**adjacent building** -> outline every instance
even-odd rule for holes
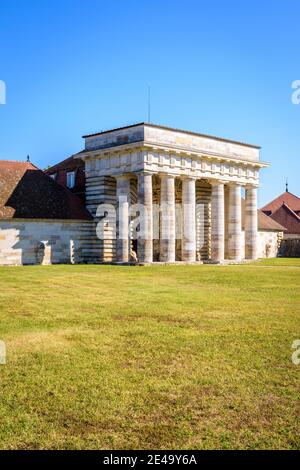
[[[263,207],[262,210],[269,218],[285,227],[284,234],[280,249],[280,253],[282,256],[295,257],[300,257],[300,198],[289,192],[288,187],[285,192]]]
[[[84,202],[61,185],[54,181],[30,162],[0,161],[0,265],[40,264],[84,262],[83,248],[86,238],[89,238],[92,227],[92,217],[85,207]]]
[[[263,207],[261,210],[268,216],[285,227],[286,229],[285,234],[285,238],[300,237],[300,198],[295,195],[291,193],[288,190],[282,194]]]
[[[74,159],[72,156],[59,163],[46,169],[45,172],[48,175],[55,181],[70,190],[74,194],[81,198],[85,202],[85,175],[84,171],[85,169],[84,162],[79,158]]]

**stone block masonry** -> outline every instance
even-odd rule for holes
[[[7,220],[0,220],[0,265],[52,264],[65,263],[83,263],[89,261],[90,252],[86,250],[86,246],[90,239],[90,233],[93,232],[93,222],[84,221],[36,220],[19,220],[9,219]]]

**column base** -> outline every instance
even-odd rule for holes
[[[247,264],[252,263],[250,262],[255,260],[245,259],[244,257],[243,259],[237,260],[229,259],[225,259],[221,261],[208,260],[204,260],[204,264],[219,265],[236,265]]]
[[[155,265],[162,266],[166,266],[175,265],[179,266],[190,265],[204,265],[221,266],[236,265],[249,264],[256,260],[244,259],[238,261],[226,259],[222,261],[204,260],[198,261],[182,261],[166,262],[162,261],[144,262],[116,262],[118,261],[111,262],[89,263],[88,264],[108,265],[121,266],[151,266]]]

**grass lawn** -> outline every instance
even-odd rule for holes
[[[87,266],[0,267],[0,338],[7,343],[7,365],[0,365],[0,448],[5,449],[70,449],[148,449],[269,448],[300,449],[299,417],[300,367],[291,363],[292,342],[300,337],[300,259],[262,261],[242,266],[167,266],[145,267]]]

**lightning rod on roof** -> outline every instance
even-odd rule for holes
[[[286,192],[288,192],[288,178],[286,178]]]

